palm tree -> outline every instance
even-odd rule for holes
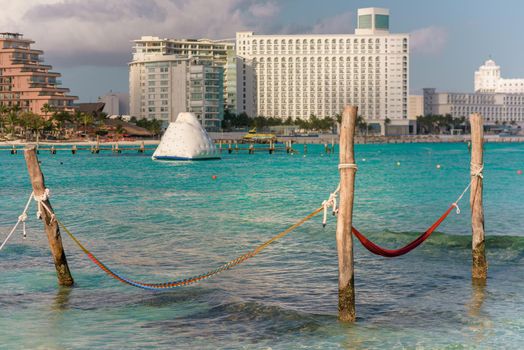
[[[47,121],[48,118],[47,117],[49,113],[54,112],[54,108],[50,105],[47,103],[42,106],[41,111],[44,115],[44,117]]]
[[[62,111],[58,112],[55,112],[52,117],[53,119],[56,123],[59,130],[59,134],[62,133],[63,129],[65,128],[65,124],[67,121],[71,122],[72,117],[70,113],[66,111]],[[64,133],[65,136],[65,130],[63,133]]]
[[[120,139],[125,132],[126,131],[124,127],[123,126],[119,124],[120,125],[117,125],[114,131],[116,137],[118,135],[117,140]]]
[[[3,134],[4,132],[5,126],[7,119],[7,115],[9,112],[9,107],[3,104],[0,104],[0,134]]]
[[[9,112],[7,116],[7,120],[9,124],[9,133],[14,136],[19,117],[19,114],[21,109],[19,105],[13,105],[9,110]]]
[[[19,124],[24,130],[24,135],[27,141],[28,139],[28,131],[31,131],[32,136],[33,135],[39,132],[44,126],[44,122],[43,118],[39,115],[30,111],[20,113],[19,120]]]
[[[94,119],[92,115],[86,113],[82,113],[81,119],[82,117],[82,123],[84,127],[84,133],[87,137],[87,127],[88,125],[92,125],[94,121]]]

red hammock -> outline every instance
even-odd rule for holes
[[[427,239],[436,229],[449,214],[455,206],[453,203],[442,216],[427,230],[421,235],[413,241],[402,248],[393,250],[387,249],[382,248],[374,243],[368,239],[354,227],[352,227],[352,233],[356,236],[363,246],[367,249],[372,253],[386,257],[397,257],[405,254],[409,252],[417,247]]]

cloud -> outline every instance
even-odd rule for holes
[[[5,31],[17,31],[36,41],[35,48],[44,49],[46,62],[59,66],[102,65],[124,66],[131,58],[132,40],[137,39],[144,35],[150,35],[168,38],[234,38],[236,31],[246,30],[263,31],[273,25],[272,17],[278,13],[279,7],[274,0],[222,0],[218,1],[202,0],[129,0],[114,1],[104,0],[34,0],[14,1],[0,0],[0,7],[10,16],[0,16],[0,27]]]
[[[89,2],[81,1],[71,1],[59,3],[37,5],[25,13],[22,19],[32,21],[46,21],[61,20],[65,18],[73,18],[77,20],[85,22],[98,23],[108,21],[113,21],[126,20],[136,18],[143,18],[156,21],[164,21],[166,18],[166,14],[158,4],[152,1],[148,2],[140,0],[122,0],[117,3],[104,0],[90,0]]]
[[[353,25],[354,17],[354,12],[344,12],[335,16],[323,19],[316,23],[311,30],[312,33],[319,34],[324,34],[347,33],[353,33],[354,29],[354,23]]]
[[[431,26],[412,31],[410,34],[410,48],[412,53],[417,54],[424,54],[428,55],[441,53],[445,47],[447,42],[448,34],[447,30],[440,27]]]
[[[275,15],[279,12],[280,8],[275,2],[271,1],[264,3],[253,3],[249,8],[249,12],[256,17],[271,17]]]

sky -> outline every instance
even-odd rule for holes
[[[0,16],[0,32],[18,32],[36,41],[33,47],[44,50],[44,61],[62,74],[63,86],[71,89],[71,94],[77,95],[82,102],[96,101],[98,97],[110,91],[128,92],[128,63],[131,58],[132,40],[148,35],[170,38],[209,38],[214,39],[235,38],[235,31],[248,30],[263,34],[333,33],[353,33],[356,22],[356,10],[363,7],[384,7],[390,9],[390,33],[410,33],[410,93],[420,93],[423,87],[434,87],[442,91],[473,92],[473,73],[489,56],[500,65],[504,78],[524,78],[524,44],[521,18],[524,11],[524,0],[446,0],[434,1],[398,0],[394,1],[346,0],[105,0],[0,0],[3,16]]]

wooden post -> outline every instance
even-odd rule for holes
[[[471,163],[470,167],[471,175],[470,203],[471,209],[472,241],[472,278],[478,280],[485,280],[487,277],[487,262],[485,252],[485,235],[484,228],[483,197],[483,178],[477,174],[482,174],[483,160],[483,120],[481,114],[475,113],[470,116],[471,134]]]
[[[74,282],[69,269],[65,253],[63,247],[58,224],[47,210],[43,209],[41,214],[45,227],[45,231],[47,235],[57,274],[59,285],[68,286],[72,286]],[[35,146],[29,146],[25,149],[24,154],[33,190],[35,196],[42,196],[45,192],[46,187],[45,186],[44,177],[41,171],[36,154]],[[52,212],[53,210],[49,198],[43,202]]]
[[[13,145],[10,153],[13,154],[11,155],[17,154],[17,150],[15,146],[16,145]]]
[[[228,146],[228,153],[231,154],[233,150],[232,149],[232,145],[231,141],[229,141]]]
[[[304,155],[308,154],[307,153],[307,145],[305,142],[303,148]]]
[[[336,235],[339,269],[339,320],[346,322],[354,322],[356,318],[355,303],[353,255],[352,226],[352,220],[354,196],[354,189],[356,166],[350,167],[355,163],[354,150],[354,136],[357,113],[357,106],[346,106],[342,115],[342,119],[340,137],[340,152],[339,163],[347,166],[340,169],[340,199],[339,210],[337,220]]]
[[[76,154],[77,150],[77,146],[75,144],[74,146],[73,144],[72,149],[71,151],[73,155]]]
[[[142,141],[139,148],[138,152],[140,153],[144,153],[145,151],[145,146],[144,141]]]
[[[56,150],[54,146],[55,145],[53,145],[50,150],[51,154],[56,154]]]

